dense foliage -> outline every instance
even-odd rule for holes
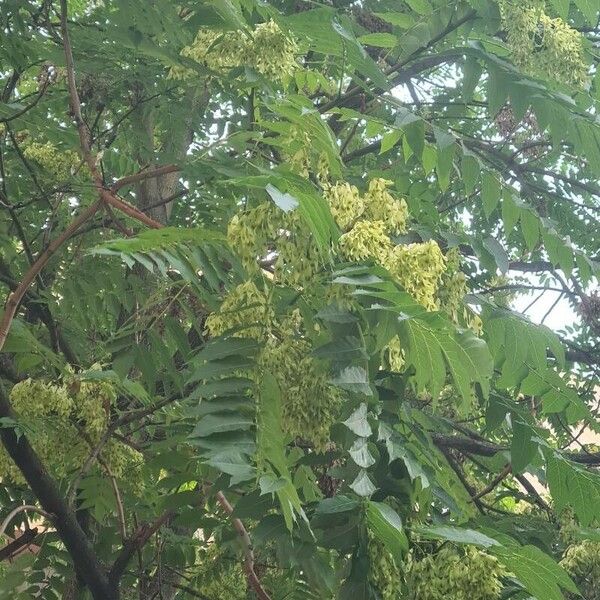
[[[599,6],[595,0],[5,0],[0,3],[0,285],[6,300],[0,323],[0,598],[211,599],[467,600],[600,598],[600,453],[589,441],[600,429],[598,409],[600,382],[600,145]]]

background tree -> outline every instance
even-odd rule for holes
[[[600,587],[600,453],[581,436],[598,431],[600,170],[598,7],[592,0],[381,0],[347,1],[181,0],[6,0],[1,4],[0,121],[1,283],[7,298],[0,323],[0,485],[3,541],[0,598],[180,598],[525,599],[596,598]],[[575,321],[550,330],[543,322],[561,310]],[[528,320],[550,291],[556,299]]]

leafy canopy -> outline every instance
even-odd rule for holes
[[[600,598],[600,453],[596,447],[600,352],[599,316],[600,104],[598,5],[591,0],[270,0],[8,0],[0,4],[0,285],[6,301],[0,324],[0,535],[0,596],[18,598],[166,598],[415,600]]]

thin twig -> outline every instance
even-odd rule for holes
[[[112,433],[112,429],[108,428],[95,446],[91,446],[91,450],[88,456],[67,490],[66,497],[68,505],[73,507],[79,483],[82,479],[89,471],[98,457],[101,451],[110,438]]]
[[[20,505],[11,511],[3,521],[0,527],[0,536],[4,535],[5,532],[8,526],[14,517],[21,512],[26,511],[35,512],[40,514],[49,520],[53,520],[53,515],[46,511],[36,506],[32,505]]]
[[[473,503],[474,503],[481,514],[485,514],[485,509],[482,503],[477,496],[477,492],[468,481],[460,466],[447,448],[440,448],[448,463],[471,498]]]
[[[7,123],[18,118],[26,113],[37,105],[45,93],[47,89],[49,84],[49,80],[47,78],[46,80],[40,89],[34,101],[26,106],[22,109],[8,117],[4,117],[0,118],[0,123]]]
[[[493,491],[512,471],[512,464],[507,464],[501,472],[482,490],[475,495],[472,500],[479,499]]]
[[[116,477],[112,473],[108,465],[103,461],[103,467],[107,472],[110,479],[113,490],[115,496],[115,500],[117,507],[117,512],[119,524],[120,532],[123,542],[125,542],[127,538],[126,526],[124,509],[120,491],[118,487]]]

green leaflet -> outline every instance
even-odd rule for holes
[[[257,451],[256,458],[259,471],[271,476],[280,478],[281,483],[273,490],[278,497],[283,515],[288,529],[292,530],[297,514],[306,520],[306,516],[296,489],[292,482],[285,453],[286,444],[285,437],[281,429],[281,417],[280,390],[274,377],[269,373],[263,373],[258,392],[257,427]]]
[[[407,361],[415,367],[415,379],[419,390],[428,389],[435,398],[445,383],[446,369],[450,372],[453,380],[462,397],[461,410],[466,413],[474,400],[473,383],[479,383],[485,396],[489,390],[489,380],[492,370],[491,356],[485,343],[470,332],[455,332],[442,328],[438,329],[419,319],[410,319],[399,323],[400,338],[406,341]]]
[[[600,517],[600,476],[596,473],[563,458],[557,453],[553,453],[549,451],[547,455],[547,479],[549,488],[556,507],[559,512],[568,506],[572,507],[575,514],[584,527],[589,525]]]

